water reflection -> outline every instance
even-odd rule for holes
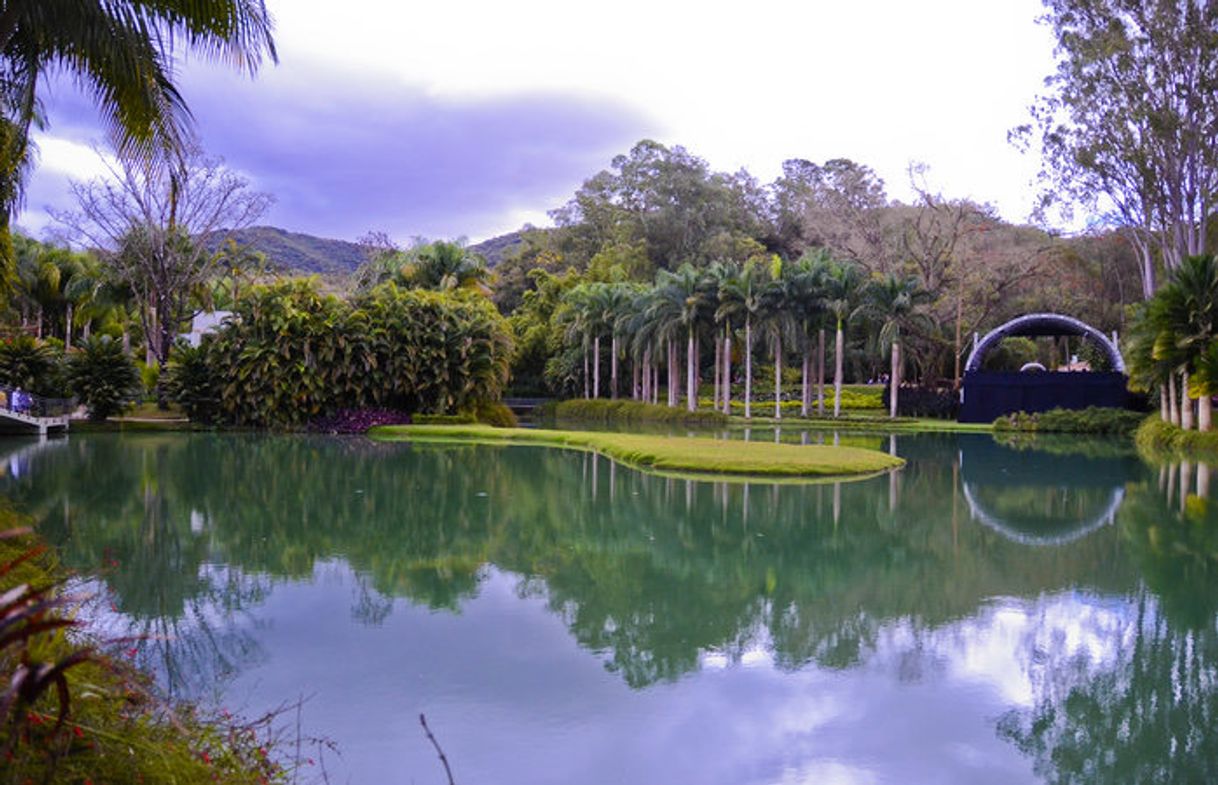
[[[639,781],[739,782],[839,776],[974,781],[988,771],[1007,781],[1098,781],[1092,750],[1115,749],[1136,732],[1179,753],[1140,755],[1142,770],[1197,775],[1218,759],[1192,723],[1213,716],[1218,523],[1206,497],[1209,470],[1195,465],[1148,470],[1126,452],[1091,444],[1085,456],[1053,444],[998,444],[985,435],[843,436],[873,442],[908,459],[905,470],[859,483],[795,486],[696,482],[643,475],[593,455],[514,447],[437,448],[342,439],[205,435],[73,437],[66,446],[27,454],[25,470],[0,478],[0,488],[35,516],[70,566],[99,573],[114,594],[115,620],[148,635],[142,653],[183,693],[230,681],[229,696],[266,682],[282,691],[269,704],[317,689],[323,717],[360,715],[359,738],[343,739],[356,781],[394,781],[402,769],[381,745],[417,709],[444,721],[473,778],[536,782],[538,770],[586,778],[601,734],[612,776]],[[559,726],[570,735],[572,760],[556,761],[550,740]],[[667,754],[630,727],[669,727]],[[783,441],[818,437],[783,429]],[[416,773],[432,766],[423,747]],[[495,749],[517,761],[507,772]]]

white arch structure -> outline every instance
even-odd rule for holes
[[[1118,347],[1111,339],[1098,330],[1076,318],[1054,313],[1034,313],[1015,318],[987,333],[975,346],[969,356],[965,368],[966,372],[979,371],[985,355],[1007,337],[1054,335],[1082,336],[1091,339],[1108,355],[1114,371],[1125,374],[1125,363]]]

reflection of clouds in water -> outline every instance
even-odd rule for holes
[[[833,760],[809,762],[798,767],[785,769],[775,785],[869,785],[880,781],[878,776],[872,771]]]

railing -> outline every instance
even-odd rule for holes
[[[10,388],[0,387],[0,410],[12,412],[30,417],[45,418],[68,417],[78,406],[76,399],[66,399],[48,398],[32,394],[18,388]]]

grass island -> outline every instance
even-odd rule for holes
[[[829,446],[806,446],[690,437],[648,436],[634,434],[518,428],[496,428],[478,425],[403,425],[374,428],[368,433],[370,437],[381,440],[437,443],[508,444],[557,447],[599,453],[626,466],[654,473],[740,481],[813,481],[831,478],[868,476],[903,465],[903,459],[877,451],[853,447]]]

